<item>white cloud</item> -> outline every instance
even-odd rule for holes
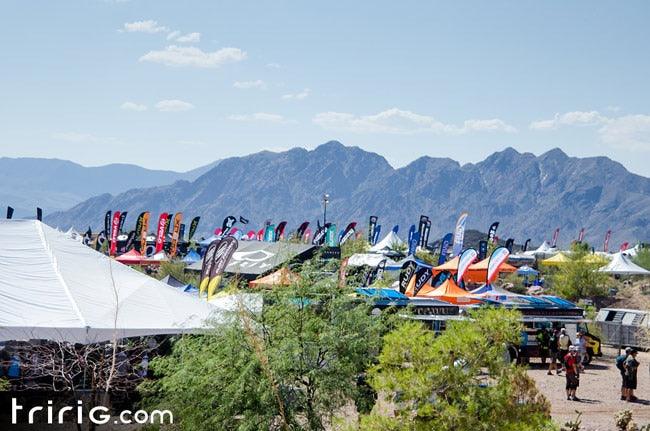
[[[181,43],[196,43],[200,42],[200,37],[201,37],[200,33],[196,32],[192,32],[181,36],[176,37],[175,41]]]
[[[278,69],[282,67],[281,66],[279,63],[271,62],[272,63],[267,63],[266,66],[268,68]]]
[[[556,129],[561,126],[588,125],[594,125],[601,124],[607,121],[608,119],[597,111],[573,111],[562,114],[556,113],[553,119],[533,121],[530,125],[530,129],[535,130],[551,130]]]
[[[476,120],[467,120],[460,126],[444,123],[431,117],[408,111],[392,108],[374,115],[359,116],[347,113],[331,112],[320,113],[313,117],[312,122],[326,129],[362,133],[382,133],[399,134],[432,133],[444,135],[461,135],[469,132],[484,131],[517,132],[514,127],[498,119]]]
[[[642,151],[650,151],[650,115],[645,115],[640,114],[636,115],[628,115],[611,119],[597,131],[603,143],[613,147],[627,150]]]
[[[186,66],[206,68],[216,68],[228,63],[233,63],[241,61],[247,58],[247,54],[240,49],[231,47],[223,48],[213,52],[205,52],[198,48],[194,47],[186,47],[171,45],[160,51],[152,51],[140,57],[139,61],[143,62],[145,61],[163,64],[169,66]]]
[[[167,35],[167,40],[173,40],[182,34],[181,33],[181,32],[176,30],[171,32]]]
[[[157,33],[166,32],[170,31],[165,27],[160,25],[154,20],[144,20],[142,21],[137,21],[129,23],[124,23],[123,28],[119,31],[128,32],[137,32],[153,34]]]
[[[250,89],[255,88],[262,89],[266,89],[267,87],[266,83],[264,81],[257,79],[259,80],[249,81],[236,81],[233,83],[233,87],[240,89]]]
[[[133,102],[126,102],[122,104],[120,108],[123,110],[132,111],[136,111],[138,112],[145,111],[148,109],[146,105],[142,104],[138,104]]]
[[[302,100],[306,98],[310,95],[311,91],[309,88],[305,88],[305,89],[298,93],[292,94],[286,94],[282,96],[281,95],[282,99],[287,100]]]
[[[230,121],[249,122],[263,122],[280,124],[283,123],[291,123],[295,121],[288,120],[281,115],[277,114],[258,112],[260,113],[247,114],[239,115],[231,115],[227,117]]]
[[[56,140],[78,144],[116,144],[121,142],[117,138],[111,137],[102,137],[94,135],[89,133],[73,132],[56,132],[51,134],[51,138]]]
[[[162,112],[174,112],[187,111],[192,109],[195,107],[192,104],[184,101],[173,99],[175,100],[162,100],[155,104],[156,109]]]

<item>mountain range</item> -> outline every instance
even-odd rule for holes
[[[500,221],[498,236],[513,237],[519,244],[532,237],[533,245],[550,238],[554,229],[560,227],[560,243],[565,245],[575,238],[582,227],[586,229],[586,240],[601,249],[606,230],[612,229],[611,249],[621,241],[649,240],[650,204],[650,179],[630,173],[620,164],[605,157],[574,158],[556,148],[539,156],[509,148],[493,154],[479,163],[462,164],[447,158],[422,157],[401,168],[393,168],[381,155],[332,141],[311,150],[297,148],[277,153],[265,151],[242,157],[227,158],[194,179],[180,180],[168,185],[145,187],[139,177],[123,178],[124,183],[139,187],[114,195],[107,193],[95,196],[67,210],[49,215],[45,221],[54,226],[101,229],[105,210],[128,210],[131,215],[126,227],[131,227],[138,212],[149,210],[156,221],[159,212],[184,212],[186,219],[199,214],[202,218],[199,231],[205,234],[217,227],[227,215],[243,216],[252,222],[245,229],[259,229],[266,219],[288,221],[291,230],[304,220],[315,222],[323,217],[322,193],[329,193],[328,220],[337,222],[340,228],[353,219],[366,228],[368,216],[377,215],[385,233],[396,223],[403,227],[400,235],[424,213],[432,220],[431,239],[453,230],[458,215],[463,211],[469,212],[467,227],[485,231],[493,221]]]
[[[137,184],[141,188],[173,183],[178,180],[194,180],[214,166],[217,162],[186,172],[178,172],[146,169],[135,165],[123,164],[113,164],[96,167],[86,167],[66,160],[35,158],[13,158],[1,157],[0,162],[0,204],[14,207],[16,217],[27,216],[34,216],[36,206],[40,206],[46,213],[65,210],[91,197],[105,192],[117,194],[132,188]]]

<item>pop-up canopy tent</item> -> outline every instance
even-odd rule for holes
[[[133,249],[117,257],[115,260],[121,263],[128,265],[140,265],[146,258],[142,256],[139,252]]]
[[[432,268],[432,271],[434,275],[440,272],[446,271],[451,272],[456,272],[458,268],[459,260],[459,256],[456,256],[450,260],[440,265],[436,266]]]
[[[561,265],[569,262],[571,260],[565,254],[560,252],[549,258],[542,261],[541,260],[541,264],[548,266],[561,266]]]
[[[190,250],[182,260],[184,263],[189,264],[200,261],[201,260],[201,256],[195,251],[194,250]]]
[[[283,267],[278,270],[272,273],[258,279],[249,282],[249,286],[258,288],[259,287],[287,286],[300,280],[300,276],[297,274],[291,271],[287,267]]]
[[[43,339],[84,343],[107,341],[116,336],[120,338],[162,334],[172,334],[199,331],[204,328],[206,319],[223,317],[219,309],[179,291],[111,259],[35,220],[0,220],[0,330],[0,340],[16,340]]]
[[[423,297],[441,300],[447,302],[459,305],[469,305],[482,303],[482,301],[472,296],[471,293],[461,288],[454,282],[453,278],[449,278],[439,286],[435,287],[428,285],[424,287],[417,293],[416,297]]]
[[[631,275],[650,275],[650,271],[647,270],[637,265],[627,256],[621,253],[615,253],[612,260],[609,264],[599,269],[599,271],[607,274],[628,276]]]
[[[394,231],[390,231],[383,239],[376,244],[370,248],[370,251],[376,253],[387,253],[392,251],[396,251],[397,248],[404,246],[404,241],[400,239]]]
[[[490,258],[488,257],[472,265],[470,265],[464,278],[464,280],[477,283],[482,282],[486,282],[487,280],[488,267]],[[514,272],[518,269],[504,261],[498,268],[498,273],[509,273]]]
[[[368,253],[356,253],[349,257],[347,265],[352,267],[357,266],[367,266],[376,267],[382,260],[386,260],[386,266],[396,265],[395,261],[385,256],[380,254]]]

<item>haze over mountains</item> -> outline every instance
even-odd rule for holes
[[[35,207],[40,206],[47,212],[65,210],[95,195],[106,192],[116,194],[137,186],[148,187],[165,184],[170,184],[180,179],[193,180],[211,168],[214,164],[207,165],[187,172],[178,172],[146,169],[138,166],[126,164],[113,164],[96,167],[85,167],[66,160],[35,158],[12,158],[0,157],[0,205],[14,207],[16,217],[35,215]]]
[[[380,155],[331,141],[311,151],[296,148],[280,153],[264,152],[226,159],[194,180],[181,180],[169,185],[134,189],[116,195],[104,194],[90,198],[68,210],[46,216],[46,222],[54,226],[101,229],[105,210],[128,210],[130,215],[126,225],[130,230],[139,212],[149,210],[154,220],[163,211],[183,211],[187,219],[199,214],[202,218],[199,231],[206,234],[219,225],[226,215],[243,216],[251,220],[250,228],[258,230],[266,219],[289,221],[289,229],[294,229],[304,220],[314,221],[322,216],[322,193],[329,192],[328,221],[335,221],[341,226],[354,219],[365,227],[369,214],[378,215],[385,230],[399,223],[402,233],[424,213],[432,219],[432,239],[451,231],[460,212],[469,211],[468,227],[485,231],[491,222],[500,220],[499,237],[514,237],[519,244],[531,237],[534,244],[549,238],[556,227],[561,227],[560,244],[567,244],[576,237],[581,227],[586,227],[586,240],[601,249],[605,231],[613,229],[611,248],[623,241],[649,240],[650,214],[650,179],[630,173],[620,164],[605,157],[575,158],[555,149],[539,156],[510,149],[495,153],[480,163],[462,165],[448,158],[422,157],[396,170]],[[142,181],[123,177],[124,185],[142,185]]]

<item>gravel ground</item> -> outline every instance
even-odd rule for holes
[[[632,410],[634,419],[638,425],[650,424],[650,376],[648,366],[650,362],[650,352],[640,352],[636,358],[640,363],[638,378],[638,387],[636,392],[639,402],[631,403],[620,400],[620,387],[621,383],[619,371],[614,364],[614,359],[617,353],[617,349],[603,348],[603,357],[597,358],[588,366],[580,377],[580,385],[577,392],[577,396],[581,401],[566,401],[564,374],[547,376],[547,369],[542,367],[538,361],[530,365],[529,375],[536,380],[538,388],[552,404],[552,415],[555,421],[562,425],[568,420],[575,419],[577,410],[582,412],[582,425],[584,431],[595,431],[616,430],[614,423],[614,414],[622,410],[628,409]]]

